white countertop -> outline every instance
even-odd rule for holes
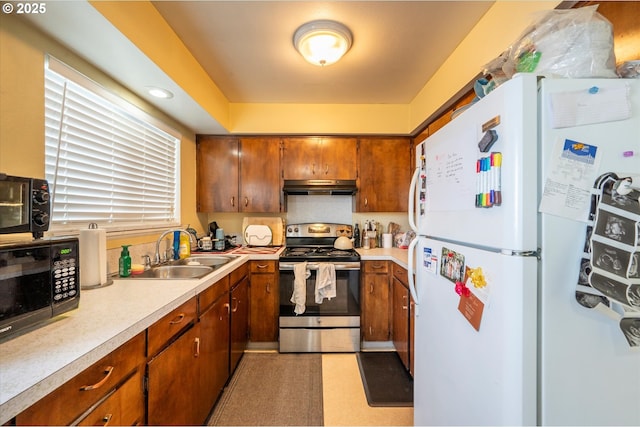
[[[79,308],[57,317],[45,325],[0,344],[0,424],[3,424],[153,324],[174,309],[199,293],[249,260],[277,260],[282,249],[275,253],[265,254],[238,254],[236,259],[201,279],[179,280],[117,279],[112,285],[101,288],[81,291]],[[357,249],[363,260],[391,260],[407,268],[407,249]]]
[[[408,268],[408,249],[390,248],[385,249],[381,248],[378,248],[366,250],[358,247],[357,252],[361,255],[361,260],[365,261],[370,260],[386,260],[393,261],[405,268]]]
[[[116,279],[112,285],[101,288],[81,291],[79,308],[57,317],[45,325],[0,344],[0,425],[4,423],[153,324],[174,309],[251,259],[248,255],[239,255],[234,260],[201,279],[173,280],[133,279]],[[273,254],[270,259],[278,259]]]

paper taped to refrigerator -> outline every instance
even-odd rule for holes
[[[552,93],[549,100],[551,124],[553,128],[572,127],[627,119],[631,117],[630,85],[623,86],[625,87],[609,88],[592,87],[587,90]]]
[[[598,175],[600,160],[597,147],[568,139],[559,138],[556,142],[550,164],[549,172],[545,179],[543,192],[539,208],[540,212],[546,213],[574,220],[587,222],[589,212],[592,184]]]

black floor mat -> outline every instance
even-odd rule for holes
[[[413,380],[404,367],[397,352],[358,352],[357,357],[361,375],[367,399],[369,406],[394,407],[413,406]]]

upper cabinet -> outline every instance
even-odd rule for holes
[[[198,135],[197,143],[197,212],[279,212],[281,197],[279,171],[279,138],[259,137],[239,138]]]
[[[359,190],[357,196],[357,212],[406,212],[408,208],[408,195],[411,171],[411,140],[406,137],[384,138],[369,137],[360,139],[359,146]]]
[[[332,179],[355,180],[357,176],[357,139],[348,137],[302,137],[298,138],[283,138],[282,175],[285,180],[294,179]]]

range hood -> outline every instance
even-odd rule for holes
[[[356,180],[284,180],[283,192],[288,195],[354,195],[357,191]]]

